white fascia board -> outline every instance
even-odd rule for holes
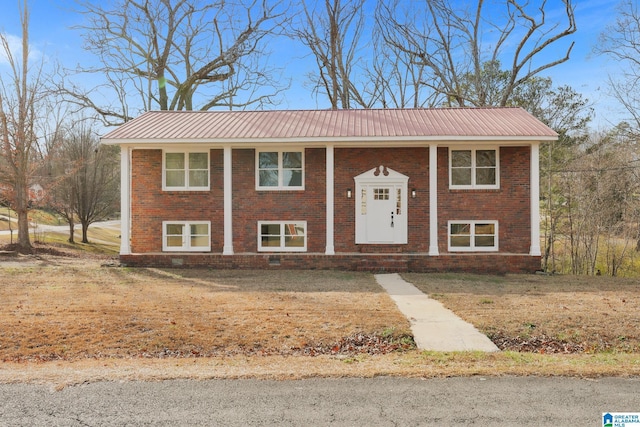
[[[106,145],[130,145],[154,147],[165,147],[170,144],[179,146],[188,145],[206,145],[212,147],[222,147],[230,145],[234,147],[251,147],[259,145],[303,145],[308,147],[315,146],[323,147],[330,143],[337,147],[385,146],[427,146],[434,143],[441,145],[452,145],[480,143],[488,143],[504,145],[529,145],[535,143],[558,140],[556,136],[528,136],[524,137],[504,136],[427,136],[410,137],[355,137],[333,138],[258,138],[236,139],[218,139],[214,138],[197,140],[191,139],[102,139],[101,142]]]

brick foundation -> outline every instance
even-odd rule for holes
[[[344,270],[378,272],[462,272],[487,274],[532,273],[540,269],[541,257],[516,254],[474,254],[430,256],[419,254],[340,254],[331,256],[322,254],[243,254],[228,256],[217,254],[166,254],[133,254],[120,256],[121,263],[126,266],[137,267],[238,269],[276,269],[299,270],[306,269],[329,270]]]

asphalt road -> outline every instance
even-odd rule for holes
[[[97,383],[69,387],[57,392],[49,386],[18,384],[0,386],[0,426],[319,426],[324,425],[347,426],[437,426],[459,425],[496,426],[602,426],[602,412],[640,412],[640,379],[605,378],[596,380],[524,377],[486,378],[468,378],[428,379],[379,378],[371,379],[315,379],[292,381],[230,380]]]

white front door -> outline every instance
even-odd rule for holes
[[[407,244],[407,187],[408,177],[381,166],[356,177],[356,194],[359,198],[356,202],[356,244]]]
[[[372,243],[394,243],[396,223],[400,219],[396,207],[396,195],[397,191],[395,186],[374,185],[365,186],[367,195],[367,211],[366,216],[367,240]]]

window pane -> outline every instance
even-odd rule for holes
[[[450,234],[455,235],[469,235],[470,233],[470,224],[452,224],[450,225],[451,231],[450,229]]]
[[[190,228],[191,234],[192,235],[208,235],[208,224],[191,224]]]
[[[302,168],[302,152],[283,152],[283,168],[299,169]]]
[[[199,170],[193,171],[192,169],[189,173],[189,187],[206,187],[208,184],[208,170]]]
[[[268,235],[280,235],[280,224],[262,224],[261,227],[261,233],[263,236]]]
[[[180,224],[167,224],[166,227],[166,234],[169,235],[182,235],[183,233],[184,225]]]
[[[453,247],[470,247],[470,237],[468,236],[451,236],[451,244],[449,244]]]
[[[302,186],[302,172],[298,170],[283,170],[283,180],[284,178],[283,186],[298,187]]]
[[[362,188],[361,193],[361,215],[366,215],[367,211],[367,192],[366,188]]]
[[[167,239],[167,246],[170,247],[182,247],[182,236],[168,236]]]
[[[209,239],[208,236],[191,236],[191,247],[208,247],[209,243]]]
[[[476,150],[476,166],[481,167],[486,167],[490,166],[495,167],[496,165],[496,150]]]
[[[184,229],[184,225],[180,224],[166,224],[166,243],[167,247],[183,247],[183,241],[182,237]]]
[[[374,188],[374,200],[389,200],[389,189],[387,188]]]
[[[304,236],[286,236],[285,239],[285,247],[304,247]]]
[[[496,172],[494,168],[480,168],[476,170],[476,185],[496,185]]]
[[[475,224],[475,234],[478,235],[494,235],[495,233],[495,224]]]
[[[278,169],[278,152],[259,152],[259,169]]]
[[[278,170],[260,170],[259,173],[259,186],[274,187],[278,186]]]
[[[494,185],[496,182],[496,170],[492,168],[483,168],[479,169],[476,169],[476,185]]]
[[[166,187],[185,187],[185,176],[184,171],[166,170]]]
[[[450,153],[452,157],[451,162],[452,167],[472,167],[471,156],[471,150],[455,150]]]
[[[262,236],[261,241],[263,247],[279,247],[280,245],[280,237],[278,236]]]
[[[471,185],[471,168],[455,168],[457,169],[452,169],[451,174],[452,185]]]
[[[189,153],[189,169],[204,169],[208,170],[208,158],[207,153]]]
[[[475,246],[478,247],[493,247],[494,245],[494,236],[476,236],[475,239]]]
[[[285,224],[285,247],[304,247],[304,238],[305,230],[303,224]]]
[[[304,225],[302,224],[285,224],[285,235],[290,236],[295,236],[304,235]]]
[[[185,170],[185,162],[184,153],[166,153],[166,169],[180,169]]]

